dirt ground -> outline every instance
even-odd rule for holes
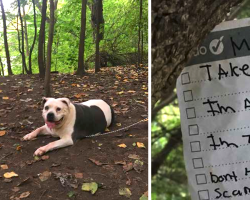
[[[41,113],[42,108],[41,99],[44,95],[43,80],[36,75],[17,75],[10,77],[0,77],[0,196],[1,200],[15,199],[40,200],[94,199],[103,200],[120,200],[129,198],[119,194],[119,189],[128,188],[132,194],[129,199],[138,200],[148,189],[148,125],[146,121],[126,130],[104,136],[82,139],[72,146],[49,152],[43,158],[32,157],[36,149],[58,139],[47,136],[40,136],[32,141],[21,141],[22,136],[43,125]],[[116,112],[116,123],[108,129],[112,131],[139,121],[147,117],[148,110],[147,87],[147,67],[142,67],[138,70],[132,66],[127,67],[104,68],[97,75],[90,71],[82,78],[69,74],[52,74],[53,97],[68,97],[74,102],[80,102],[92,99],[102,99],[110,103]],[[82,190],[82,184],[93,182],[98,183],[98,188],[95,194]],[[5,172],[15,172],[19,177],[5,178]],[[146,148],[139,148],[137,142],[143,143]],[[120,144],[126,144],[126,148],[119,147]]]

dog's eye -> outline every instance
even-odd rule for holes
[[[57,108],[56,111],[60,111],[61,109],[62,108]]]
[[[45,110],[48,110],[50,108],[47,106],[46,105]]]

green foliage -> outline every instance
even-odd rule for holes
[[[123,61],[125,55],[133,54],[136,55],[137,51],[139,14],[139,0],[134,1],[126,0],[103,0],[104,30],[104,37],[100,44],[100,51],[105,52],[118,62]],[[51,67],[52,71],[56,70],[65,73],[73,72],[78,67],[78,52],[80,35],[81,15],[81,0],[59,0],[56,12],[56,19],[53,44],[52,49],[52,62]],[[14,74],[20,74],[22,71],[22,67],[21,56],[18,48],[16,15],[17,11],[17,5],[16,0],[12,0],[11,8],[6,8],[6,12],[8,37],[12,68]],[[91,11],[87,5],[86,22],[85,53],[84,52],[85,61],[89,67],[94,66],[92,57],[94,57],[95,51],[95,42],[93,38],[93,30],[91,24]],[[33,9],[31,0],[21,0],[21,5],[25,5],[25,10],[26,14],[25,19],[27,23],[29,44],[29,48],[32,43],[34,34]],[[143,1],[142,31],[144,40],[143,47],[144,54],[147,55],[148,47],[147,39],[148,37],[148,1]],[[36,5],[37,23],[37,37],[32,56],[32,65],[33,73],[38,73],[38,40],[41,17],[41,13]],[[5,71],[7,71],[3,39],[3,30],[0,25],[0,55],[4,63]],[[47,47],[48,32],[49,24],[47,20],[46,25],[46,45]],[[47,17],[49,17],[49,4],[48,2],[47,11]],[[109,66],[117,62],[112,63],[108,61]],[[26,61],[28,64],[28,57],[26,57]],[[2,19],[0,16],[1,23],[2,25]],[[147,59],[145,55],[145,60]]]
[[[152,200],[190,200],[190,198],[187,187],[187,180],[184,162],[183,153],[182,142],[177,148],[173,148],[172,150],[165,160],[164,164],[161,167],[156,175],[152,179]],[[176,101],[174,103],[164,108],[158,113],[156,118],[152,123],[152,160],[164,147],[168,142],[170,135],[171,130],[175,129],[176,127],[180,127],[180,116],[179,109]]]

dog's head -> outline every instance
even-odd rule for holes
[[[70,110],[69,107],[71,103],[69,99],[67,98],[57,98],[59,99],[51,98],[43,98],[43,103],[44,105],[42,114],[45,122],[50,129],[55,128],[62,126],[63,123]]]

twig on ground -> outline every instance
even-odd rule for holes
[[[42,196],[44,195],[47,190],[48,189],[44,190],[39,199],[40,200],[41,200]]]

